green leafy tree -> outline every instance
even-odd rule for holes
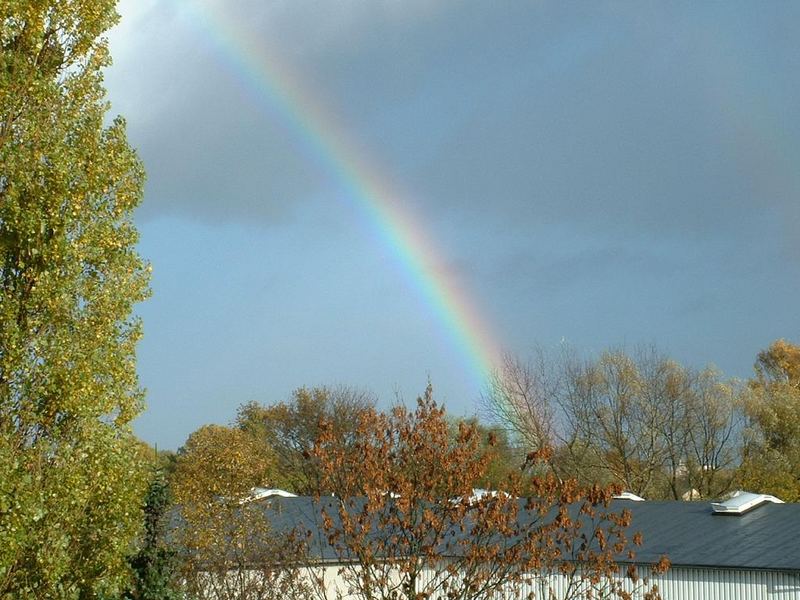
[[[127,573],[125,557],[141,523],[139,507],[145,487],[143,456],[128,424],[143,406],[135,368],[135,347],[141,327],[132,314],[133,305],[148,296],[148,270],[136,252],[137,233],[131,215],[141,198],[144,172],[126,139],[123,120],[104,121],[108,105],[102,83],[102,70],[110,61],[103,33],[116,23],[115,0],[28,1],[0,0],[0,471],[0,598],[87,598],[118,590]]]
[[[502,488],[506,483],[511,475],[520,471],[526,461],[520,450],[511,444],[508,431],[499,425],[482,423],[476,416],[466,419],[449,419],[450,435],[453,441],[457,440],[460,431],[464,426],[474,429],[481,450],[487,453],[490,458],[481,476],[472,482],[475,487],[490,490],[496,490]]]
[[[161,469],[157,469],[149,486],[144,508],[145,527],[139,551],[130,562],[134,577],[131,589],[123,597],[132,600],[179,600],[182,596],[176,583],[177,565],[176,552],[167,545],[166,536],[167,517],[171,504],[171,494],[169,485]]]
[[[375,400],[370,394],[344,386],[328,387],[300,388],[294,391],[288,401],[268,406],[251,403],[240,406],[237,418],[237,427],[250,433],[274,451],[280,478],[275,483],[299,495],[312,495],[319,491],[321,475],[318,463],[308,459],[309,453],[321,432],[321,423],[328,423],[336,439],[345,447],[353,437],[360,414],[375,407]]]
[[[742,487],[755,491],[773,494],[786,501],[800,501],[800,346],[779,339],[759,354],[755,367],[757,377],[750,382],[751,393],[746,404],[746,410],[749,421],[748,438],[745,446],[741,474]]]

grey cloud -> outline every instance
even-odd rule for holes
[[[751,106],[752,87],[759,83],[751,80],[726,81],[728,89],[709,90],[720,83],[710,79],[696,32],[671,31],[667,23],[657,37],[642,40],[623,30],[604,47],[559,71],[532,81],[524,92],[476,118],[468,117],[451,132],[427,171],[428,195],[477,212],[489,204],[513,226],[525,227],[532,222],[573,221],[590,228],[611,228],[620,231],[643,230],[699,236],[713,235],[716,229],[743,229],[744,223],[772,205],[782,205],[782,196],[764,197],[775,191],[762,184],[777,177],[780,164],[759,165],[741,154],[747,144],[775,145],[771,140],[742,139],[737,122],[727,118],[726,112],[736,110],[742,120],[758,118],[758,107]],[[800,141],[786,141],[794,155],[800,148]],[[597,22],[596,28],[610,28],[609,23]],[[796,196],[796,184],[789,193]],[[757,91],[769,95],[771,90]]]
[[[111,36],[116,62],[107,78],[115,110],[128,118],[131,141],[138,147],[149,175],[146,201],[139,214],[142,219],[171,213],[212,221],[222,218],[257,223],[270,223],[290,215],[296,205],[340,186],[320,165],[297,126],[277,114],[269,100],[252,91],[223,55],[230,49],[215,47],[214,33],[201,29],[194,15],[171,3],[149,3],[145,8],[128,1],[122,5],[123,20],[128,12],[132,21]],[[370,55],[368,44],[375,29],[410,28],[420,20],[434,19],[449,3],[407,2],[241,2],[234,4],[211,1],[197,9],[225,11],[233,22],[264,40],[264,52],[274,53],[273,60],[286,64],[322,96],[330,93],[331,112],[353,116],[364,115],[360,98],[387,100],[370,88],[369,77],[359,85],[367,65],[356,65],[356,57]],[[336,89],[343,81],[345,90],[352,88],[350,97]]]
[[[215,0],[217,10],[230,11],[251,30],[262,32],[266,47],[307,82],[375,159],[413,191],[425,214],[439,222],[457,210],[468,224],[515,230],[538,224],[566,222],[590,230],[610,228],[624,234],[638,230],[700,238],[739,231],[769,206],[796,220],[798,183],[792,161],[771,160],[771,156],[800,156],[800,136],[777,135],[798,100],[798,70],[784,69],[793,44],[789,31],[777,25],[790,16],[743,7],[723,13],[705,6],[646,4],[621,9],[615,3],[579,9],[555,3],[533,7],[526,1],[491,6],[483,3],[254,1],[232,4]],[[309,156],[292,127],[264,111],[217,58],[204,39],[176,14],[164,13],[168,4],[158,4],[142,23],[140,42],[129,42],[111,92],[129,118],[133,139],[140,147],[151,177],[144,214],[183,213],[199,218],[269,222],[337,185]],[[137,104],[122,101],[132,94]],[[785,31],[767,38],[765,32]]]

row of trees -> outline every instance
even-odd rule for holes
[[[183,521],[172,540],[179,549],[178,578],[193,597],[210,600],[261,598],[335,598],[332,577],[350,597],[371,600],[444,598],[470,600],[497,598],[532,585],[543,598],[585,598],[591,591],[621,598],[635,590],[655,599],[657,595],[631,568],[625,577],[617,562],[621,556],[633,561],[638,537],[629,538],[630,514],[609,509],[616,486],[580,486],[575,480],[563,481],[539,468],[547,452],[530,458],[527,468],[510,468],[497,482],[503,493],[474,496],[474,486],[490,477],[500,440],[473,421],[450,419],[434,400],[430,386],[413,411],[399,405],[387,412],[378,411],[370,397],[345,388],[298,390],[289,402],[270,407],[243,406],[233,427],[207,426],[194,433],[177,456],[170,478]],[[253,487],[282,481],[317,498],[309,510],[316,527],[304,530],[302,524],[289,535],[282,529],[279,537],[271,530],[269,501],[247,500]],[[327,571],[311,549],[310,534],[322,534],[322,543],[338,559],[336,568]],[[564,580],[556,592],[554,577]]]
[[[475,417],[450,421],[450,435],[456,436],[459,422],[473,426],[485,447],[492,440],[492,460],[475,486],[496,488],[524,465],[530,452],[548,453],[548,460],[538,466],[540,474],[547,470],[561,480],[574,479],[584,485],[613,484],[651,499],[686,499],[715,498],[738,486],[790,499],[800,499],[797,457],[793,454],[800,438],[800,418],[800,348],[780,339],[758,355],[753,378],[746,382],[725,379],[716,369],[695,370],[681,365],[650,348],[630,353],[615,349],[590,360],[567,351],[551,356],[539,351],[535,360],[526,363],[509,358],[493,377],[481,401],[488,422]],[[321,493],[319,465],[308,458],[325,422],[343,443],[354,438],[359,416],[377,406],[377,398],[363,391],[345,387],[297,389],[287,401],[265,406],[252,402],[242,405],[232,426],[204,428],[194,434],[181,454],[193,448],[195,436],[232,436],[215,444],[220,448],[236,446],[235,437],[269,450],[276,468],[268,482],[303,496]]]
[[[379,522],[387,528],[405,530],[451,522],[432,518],[427,522],[406,522],[407,509],[393,515],[394,497],[385,493],[390,489],[416,507],[436,504],[434,499],[466,497],[475,486],[506,491],[510,497],[530,495],[549,499],[549,508],[559,504],[548,492],[597,489],[625,489],[649,496],[691,499],[715,497],[734,487],[775,494],[789,501],[798,497],[798,412],[800,408],[800,348],[780,339],[757,356],[755,378],[745,383],[726,380],[714,369],[697,371],[683,367],[650,349],[631,354],[620,351],[607,352],[590,361],[566,352],[552,359],[540,353],[535,364],[509,360],[494,378],[482,401],[494,419],[488,426],[477,419],[447,419],[427,393],[414,416],[401,406],[388,413],[377,412],[374,396],[347,388],[300,389],[286,402],[265,406],[254,403],[242,405],[231,427],[210,426],[196,431],[173,461],[175,490],[180,504],[205,496],[206,510],[215,510],[214,497],[242,498],[257,482],[316,497],[332,493],[341,498],[368,498],[373,509],[365,513],[343,503],[331,516],[343,529],[330,532],[334,540],[342,541],[349,555],[369,555],[364,537],[342,539],[343,534],[367,536],[369,523]],[[364,565],[356,561],[347,573],[356,588]],[[387,581],[387,572],[374,572],[370,582]],[[391,548],[406,557],[409,550],[399,543]],[[418,529],[406,539],[426,539]],[[368,564],[373,571],[395,563]],[[403,565],[401,570],[413,577],[413,565]],[[219,480],[231,482],[223,490],[218,487]],[[436,539],[436,526],[426,534]],[[508,531],[509,522],[499,528]]]
[[[508,358],[493,378],[482,403],[495,422],[507,429],[515,445],[523,451],[548,447],[556,449],[548,466],[561,478],[575,478],[583,482],[614,482],[635,493],[653,499],[663,498],[684,499],[714,498],[736,487],[771,493],[790,501],[800,499],[800,476],[798,457],[800,393],[800,348],[780,339],[757,357],[755,377],[746,383],[726,379],[715,369],[694,370],[681,365],[649,348],[630,353],[620,350],[606,351],[596,358],[584,359],[567,350],[555,355],[539,351],[531,362]]]
[[[678,493],[677,481],[721,481],[789,499],[798,492],[797,411],[800,404],[800,348],[780,340],[758,355],[755,378],[743,386],[724,381],[713,371],[694,373],[649,351],[632,357],[612,351],[593,361],[538,362],[540,371],[510,361],[486,393],[485,404],[495,409],[496,423],[486,426],[477,419],[450,419],[433,401],[429,389],[413,413],[400,406],[385,414],[377,410],[374,396],[347,388],[298,389],[287,402],[268,406],[243,404],[232,426],[207,425],[191,435],[179,453],[161,453],[145,507],[145,532],[128,564],[135,576],[125,598],[177,598],[188,590],[197,598],[268,598],[278,590],[293,590],[297,598],[322,593],[328,584],[323,573],[299,578],[296,565],[313,566],[304,532],[276,540],[262,505],[242,502],[254,487],[269,485],[320,498],[333,492],[343,502],[328,506],[320,526],[341,556],[358,557],[342,571],[346,582],[364,598],[392,597],[389,593],[420,589],[420,574],[425,571],[423,591],[444,593],[450,570],[430,572],[426,562],[405,562],[431,556],[436,547],[462,558],[460,588],[447,590],[451,597],[468,598],[477,588],[485,592],[524,583],[524,573],[552,573],[569,564],[582,566],[572,591],[581,594],[587,581],[580,574],[616,571],[614,559],[631,541],[620,537],[611,557],[593,548],[589,559],[572,554],[585,539],[569,518],[554,526],[543,517],[572,503],[584,503],[593,528],[621,536],[629,517],[606,510],[611,493],[635,481],[666,482],[666,494]],[[538,498],[539,519],[528,524],[525,551],[517,544],[524,534],[515,523],[520,507],[509,500],[518,496]],[[64,589],[57,598],[116,594],[127,570],[118,562],[113,585],[99,573],[95,590]],[[477,527],[473,545],[447,549],[446,533],[467,520]],[[451,503],[454,498],[468,498],[476,486],[506,491],[485,505]],[[372,551],[374,525],[403,534],[381,542],[382,561]],[[172,505],[180,506],[183,526],[168,530],[165,518]],[[136,520],[135,494],[120,503]],[[709,467],[691,472],[688,451]],[[647,443],[638,444],[619,431],[643,433]],[[481,567],[487,564],[503,565],[488,577]],[[262,578],[252,579],[254,555]],[[492,546],[480,533],[496,541],[500,530],[502,543]],[[531,390],[550,390],[550,396],[534,396]],[[565,419],[559,411],[567,408],[577,412]],[[64,534],[76,538],[89,534],[73,530]],[[498,390],[504,390],[504,405],[498,406]],[[8,586],[18,598],[25,588]],[[121,547],[116,558],[121,562],[126,553]],[[589,581],[610,581],[589,575]]]

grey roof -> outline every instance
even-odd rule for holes
[[[774,570],[800,572],[800,504],[763,504],[742,515],[724,515],[714,514],[708,502],[648,501],[614,500],[610,508],[614,513],[629,509],[634,517],[628,533],[641,532],[644,543],[636,551],[634,562],[641,564],[656,564],[665,554],[673,566]],[[328,543],[321,527],[321,506],[327,506],[329,515],[335,517],[337,499],[325,496],[317,500],[312,497],[274,498],[259,502],[269,514],[273,532],[289,531],[298,526],[310,532],[310,553],[325,561],[338,559],[336,552]]]
[[[642,532],[644,544],[637,551],[636,562],[655,563],[662,554],[666,554],[673,565],[705,567],[800,571],[800,504],[775,504],[767,502],[742,515],[714,515],[709,502],[648,501],[642,502],[615,500],[613,506],[631,510],[633,517],[632,530]]]

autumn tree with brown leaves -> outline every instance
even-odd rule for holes
[[[655,599],[658,593],[639,580],[633,565],[624,574],[618,560],[634,561],[633,548],[640,539],[628,540],[626,533],[632,521],[629,511],[615,512],[609,508],[615,489],[595,486],[584,490],[573,481],[562,482],[552,476],[529,477],[524,483],[522,473],[509,477],[503,489],[476,496],[472,486],[483,477],[492,457],[492,449],[482,444],[474,423],[462,423],[455,438],[450,432],[444,409],[433,400],[430,386],[413,411],[398,406],[386,415],[369,408],[360,414],[352,446],[344,450],[328,427],[323,429],[310,454],[320,463],[324,487],[335,492],[335,498],[322,498],[322,532],[338,558],[339,595],[363,600],[492,599],[527,590],[539,598],[630,597],[633,589]],[[529,456],[529,464],[548,457],[546,448]],[[527,499],[518,498],[523,482],[532,492]],[[331,582],[318,579],[319,588],[329,592]]]

